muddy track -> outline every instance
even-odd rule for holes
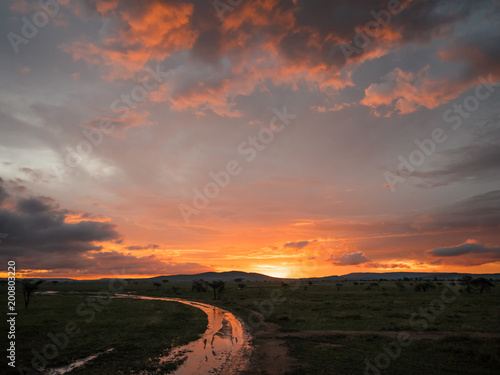
[[[176,348],[167,356],[160,358],[160,363],[175,361],[181,359],[185,360],[182,364],[173,374],[178,375],[190,375],[195,374],[199,375],[212,374],[239,374],[247,369],[252,349],[250,344],[251,336],[244,323],[230,312],[215,306],[203,303],[176,298],[116,295],[120,298],[131,298],[145,300],[156,300],[177,302],[201,309],[207,314],[208,320],[207,329],[198,340]]]
[[[251,336],[247,327],[243,321],[228,311],[212,305],[176,298],[143,296],[124,294],[116,294],[112,298],[127,298],[145,300],[156,300],[182,303],[202,310],[207,314],[208,322],[207,328],[200,338],[185,345],[174,348],[167,356],[159,358],[160,363],[183,361],[180,367],[175,370],[174,375],[215,375],[220,374],[228,375],[244,373],[248,369],[252,351]],[[56,369],[50,369],[42,374],[48,375],[65,374],[72,370],[85,364],[92,366],[92,360],[98,357],[101,353],[77,360],[70,364]],[[43,294],[61,294],[57,292],[48,291]]]

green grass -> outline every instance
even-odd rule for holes
[[[192,292],[190,283],[165,283],[157,291],[151,283],[129,284],[124,291],[147,295],[180,297],[215,304],[235,313],[249,324],[251,311],[263,312],[267,321],[279,324],[283,330],[407,330],[418,331],[423,327],[416,323],[422,313],[433,312],[430,303],[439,298],[446,284],[425,292],[416,292],[408,282],[405,291],[400,291],[393,281],[380,282],[378,287],[374,287],[370,290],[366,290],[367,282],[363,285],[355,285],[351,282],[344,282],[339,291],[334,283],[316,283],[304,290],[304,282],[295,290],[281,288],[280,283],[248,283],[246,288],[239,290],[236,283],[226,283],[226,289],[219,300],[213,302],[213,295],[209,290],[205,293]],[[445,308],[443,312],[436,315],[435,320],[429,321],[426,330],[484,332],[500,332],[500,284],[489,293],[460,294],[453,302],[444,304]],[[418,314],[413,325],[409,320],[413,313]],[[180,292],[176,293],[172,290],[173,286],[180,287]],[[58,286],[62,288],[71,288],[71,284]]]
[[[282,331],[319,330],[405,330],[414,331],[422,329],[421,325],[411,323],[410,318],[415,313],[415,321],[432,312],[431,301],[440,299],[445,283],[425,292],[416,292],[407,281],[405,291],[400,291],[394,282],[385,281],[368,290],[368,282],[356,285],[351,282],[343,282],[339,289],[335,283],[318,282],[304,289],[305,282],[297,288],[283,289],[279,283],[246,283],[247,287],[240,290],[234,282],[226,283],[226,289],[219,300],[214,301],[212,292],[198,293],[191,290],[191,283],[163,283],[158,290],[152,282],[127,284],[121,292],[141,295],[177,297],[214,304],[230,311],[250,324],[253,310],[263,313],[266,321],[278,324]],[[202,311],[181,304],[158,301],[114,300],[88,325],[76,312],[76,306],[88,297],[79,295],[52,296],[36,295],[30,305],[30,311],[25,312],[19,307],[18,326],[18,361],[29,364],[31,347],[40,351],[47,340],[47,333],[63,331],[65,322],[75,320],[83,330],[52,363],[59,365],[112,347],[116,350],[93,361],[91,368],[98,368],[98,373],[128,373],[155,367],[146,359],[157,357],[162,350],[191,341],[206,329],[206,318]],[[491,373],[491,364],[498,366],[499,341],[494,339],[475,339],[463,337],[458,341],[450,339],[414,341],[388,369],[388,374],[444,374]],[[295,374],[337,374],[363,373],[365,358],[374,358],[381,350],[381,345],[393,339],[371,336],[290,338],[286,339],[293,356],[298,359],[300,366],[295,369]],[[489,293],[460,294],[453,302],[445,303],[443,311],[433,315],[436,319],[424,319],[428,324],[425,331],[478,332],[500,332],[500,283]],[[107,283],[60,283],[55,285],[44,283],[40,289],[85,293],[94,293],[107,288]],[[93,374],[92,370],[82,369],[71,373]]]
[[[65,339],[61,338],[69,321],[77,327],[78,333],[71,337],[64,349],[58,349],[58,356],[48,362],[48,367],[57,367],[99,352],[103,352],[111,348],[115,349],[90,362],[91,366],[72,371],[71,374],[125,374],[136,373],[140,370],[153,370],[159,366],[154,360],[174,346],[185,344],[196,339],[206,330],[207,318],[205,313],[196,308],[173,302],[124,299],[109,299],[106,305],[96,302],[95,297],[75,295],[35,295],[30,303],[29,309],[19,308],[16,320],[16,347],[17,351],[16,364],[30,367],[33,356],[32,350],[42,353],[45,346],[53,343],[47,334],[52,333],[60,338],[63,346]],[[19,303],[23,296],[18,296]],[[16,370],[11,374],[19,374]]]
[[[409,346],[402,348],[398,356],[394,349],[393,359],[386,355],[382,346],[389,346],[394,343],[395,339],[372,335],[358,336],[335,335],[337,336],[306,338],[288,338],[287,343],[293,356],[298,361],[289,375],[334,375],[363,374],[366,368],[368,374],[377,374],[377,369],[381,374],[396,375],[424,375],[431,374],[435,375],[464,374],[490,375],[497,374],[500,363],[500,339],[472,339],[467,337],[455,336],[448,337],[438,340],[415,340]],[[367,359],[376,369],[367,369]],[[379,355],[385,355],[388,360],[384,362],[384,358]],[[375,364],[381,364],[380,368],[376,368]]]

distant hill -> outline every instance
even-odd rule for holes
[[[141,282],[156,282],[164,280],[167,280],[171,282],[191,282],[194,280],[202,279],[206,281],[221,280],[226,282],[230,282],[240,278],[248,282],[262,282],[279,281],[281,279],[257,273],[250,273],[239,271],[231,271],[227,272],[207,272],[198,274],[186,275],[183,274],[179,275],[159,276],[147,278],[130,278],[130,280]],[[62,283],[67,282],[81,282],[83,283],[108,282],[114,279],[110,278],[105,278],[89,280],[78,280],[66,278],[46,278],[46,282],[57,281]]]
[[[407,278],[411,279],[420,278],[430,280],[436,278],[442,280],[458,279],[468,275],[476,278],[480,277],[496,279],[500,279],[500,273],[492,274],[480,274],[458,273],[434,273],[412,272],[388,272],[386,273],[352,273],[340,276],[332,276],[321,278],[315,278],[321,280],[376,280],[380,279],[395,280]]]
[[[348,281],[359,280],[377,280],[382,279],[395,280],[407,278],[412,279],[419,278],[431,280],[435,278],[442,280],[458,279],[468,275],[475,278],[482,277],[493,279],[500,280],[500,273],[490,274],[449,273],[434,273],[412,272],[389,272],[385,273],[354,273],[338,276],[333,276],[310,278],[305,278],[302,280],[321,281],[340,281],[344,280]],[[230,282],[240,278],[248,282],[267,282],[287,280],[293,280],[293,278],[278,278],[256,273],[250,273],[239,271],[230,271],[228,272],[209,272],[191,275],[181,275],[159,276],[147,278],[137,278],[131,280],[139,282],[156,282],[166,280],[173,282],[192,282],[193,280],[202,279],[206,281],[221,280],[226,282]],[[66,278],[47,278],[46,282],[57,281],[62,283],[69,282],[82,282],[86,283],[93,282],[108,282],[113,279],[107,278],[88,280],[78,280]]]
[[[160,276],[147,279],[140,279],[143,280],[148,280],[152,281],[167,280],[174,282],[190,282],[193,280],[202,279],[206,281],[221,280],[227,282],[232,281],[235,279],[240,278],[246,281],[254,282],[257,281],[276,281],[281,279],[257,273],[249,273],[238,271],[230,271],[228,272],[209,272],[192,275],[182,275]]]

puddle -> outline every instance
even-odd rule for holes
[[[183,346],[174,348],[169,355],[160,358],[160,363],[164,363],[182,359],[186,359],[183,363],[173,374],[177,375],[236,374],[242,371],[248,366],[248,362],[251,352],[250,335],[242,322],[230,312],[208,304],[175,298],[167,298],[125,295],[116,295],[116,297],[150,300],[157,300],[178,302],[201,309],[208,315],[208,324],[207,329],[200,339]]]
[[[113,347],[112,349],[108,349],[107,351],[95,354],[82,359],[80,359],[68,365],[53,369],[49,370],[43,374],[47,375],[59,375],[68,373],[74,369],[84,365],[86,363],[98,357],[103,354],[107,353],[113,350]]]
[[[179,375],[238,374],[247,368],[252,348],[250,344],[251,337],[243,322],[231,313],[223,309],[208,304],[176,298],[139,296],[126,294],[116,294],[113,298],[124,298],[168,301],[181,303],[198,308],[205,312],[208,318],[208,327],[198,340],[191,342],[186,345],[174,348],[168,356],[160,357],[160,363],[184,360],[181,366],[170,374]],[[45,375],[57,375],[66,374],[103,354],[114,349],[108,350],[76,361],[66,366],[49,370]],[[62,293],[47,291],[42,294],[60,294]]]

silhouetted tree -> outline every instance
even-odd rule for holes
[[[476,289],[482,294],[485,289],[489,294],[492,286],[493,288],[494,286],[495,285],[485,278],[481,277],[471,281],[471,286]]]
[[[25,304],[25,307],[27,310],[31,296],[35,291],[39,289],[39,286],[45,281],[43,280],[39,280],[35,281],[31,279],[21,279],[20,283],[22,287],[24,300]]]
[[[207,282],[201,279],[199,280],[193,280],[192,283],[192,291],[201,292],[206,292],[207,290]]]
[[[217,298],[217,291],[220,299],[220,294],[224,291],[225,287],[225,282],[221,280],[215,280],[211,282],[206,283],[213,289],[214,295],[214,300],[218,299]]]
[[[159,287],[161,287],[161,284],[159,282],[155,282],[153,285],[155,286],[158,291]]]
[[[243,282],[243,278],[235,278],[233,281],[237,283],[239,283]]]
[[[161,281],[164,283],[168,283],[170,281],[166,279],[165,279]]]

